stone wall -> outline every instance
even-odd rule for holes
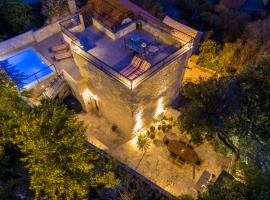
[[[170,63],[154,74],[143,82],[137,87],[133,91],[133,95],[134,99],[133,101],[134,111],[135,115],[141,113],[143,125],[148,125],[153,119],[159,108],[160,109],[165,108],[173,103],[174,100],[178,97],[185,68],[189,57],[193,49],[189,49],[183,53],[180,57],[178,57]]]
[[[55,23],[48,25],[42,28],[37,30],[38,31],[33,32],[33,35],[37,42],[39,42],[57,33],[61,31],[61,26],[60,28],[59,22],[55,22]]]
[[[103,32],[109,37],[114,40],[115,40],[135,30],[136,30],[136,24],[135,22],[120,30],[116,33],[112,32],[112,31],[105,27],[97,20],[93,18],[93,26],[94,26],[98,29]]]
[[[8,53],[20,48],[24,46],[32,43],[35,42],[35,38],[33,36],[32,31],[30,31],[25,33],[24,33],[10,39],[4,41],[0,43],[0,56],[2,56]]]
[[[55,22],[55,23],[45,26],[35,31],[29,31],[25,33],[19,35],[7,40],[0,42],[0,56],[11,52],[23,47],[27,45],[29,45],[35,42],[39,42],[61,31],[61,29],[59,23],[60,22]]]
[[[74,58],[76,65],[80,67],[80,72],[88,81],[88,88],[97,98],[100,114],[104,116],[111,122],[117,125],[122,132],[130,135],[132,132],[134,124],[133,110],[131,90],[121,83],[97,68],[91,64],[85,59],[78,54],[74,53]]]
[[[152,75],[138,86],[132,90],[110,76],[106,74],[95,66],[91,64],[85,59],[74,52],[74,57],[76,64],[80,68],[80,72],[87,81],[88,89],[97,97],[100,111],[100,114],[107,118],[110,121],[115,124],[125,133],[130,136],[131,136],[140,117],[141,119],[142,125],[147,125],[151,122],[157,111],[157,108],[161,106],[165,108],[170,105],[177,97],[179,93],[181,85],[181,82],[188,59],[192,51],[192,48],[188,48],[184,49],[181,49],[182,53],[168,64],[161,69],[152,74]]]

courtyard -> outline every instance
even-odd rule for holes
[[[201,164],[195,168],[195,177],[193,180],[193,165],[189,164],[178,165],[169,158],[170,154],[166,146],[163,142],[163,138],[165,134],[169,135],[174,138],[188,143],[188,135],[180,133],[178,126],[174,126],[169,133],[158,132],[154,140],[151,141],[150,149],[148,149],[141,162],[140,162],[143,152],[138,149],[136,144],[137,140],[135,136],[126,137],[125,134],[111,129],[113,125],[103,118],[95,114],[86,113],[78,114],[78,119],[84,122],[87,126],[87,130],[86,134],[88,141],[96,146],[132,168],[152,182],[175,196],[186,194],[194,196],[196,195],[195,185],[204,171],[206,171],[217,176],[224,170],[228,169],[230,167],[233,156],[224,157],[224,156],[216,152],[210,144],[206,143],[194,147],[194,150],[198,155],[201,161]],[[171,109],[167,109],[164,114],[169,117],[173,117],[173,120],[177,120],[177,118],[180,113],[178,111]]]

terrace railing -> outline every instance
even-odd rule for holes
[[[190,36],[190,40],[183,45],[180,49],[169,55],[154,65],[140,76],[133,80],[130,80],[124,76],[107,64],[93,55],[86,51],[85,51],[78,38],[72,33],[67,29],[74,27],[78,21],[70,19],[72,22],[65,21],[60,24],[63,33],[72,40],[71,45],[74,52],[85,58],[88,62],[92,64],[105,73],[123,84],[127,87],[131,89],[135,88],[161,69],[181,56],[186,50],[191,47],[194,39]],[[164,27],[161,24],[157,25],[161,32],[168,34],[172,37],[177,37],[172,35],[170,31],[174,31],[174,29],[168,26]],[[141,20],[145,23],[152,25],[154,23],[156,26],[156,22],[153,22],[145,17],[140,16],[137,20]],[[179,41],[179,38],[174,38],[178,41]],[[81,24],[77,24],[77,26],[79,25]],[[77,17],[79,16],[74,16]]]
[[[18,85],[19,87],[22,86],[26,85],[30,83],[35,82],[39,83],[44,79],[42,73],[47,70],[49,69],[53,69],[58,75],[58,73],[57,69],[54,64],[50,65],[40,70],[29,76],[25,77],[24,77],[20,80],[18,81]]]
[[[88,62],[92,64],[102,71],[109,75],[123,84],[130,88],[132,88],[132,84],[131,81],[115,70],[110,66],[99,59],[91,54],[85,51],[80,43],[78,39],[71,41],[71,45],[73,49],[73,51],[81,56],[87,60],[88,60]]]

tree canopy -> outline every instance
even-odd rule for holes
[[[212,143],[220,139],[240,151],[239,159],[235,168],[235,176],[239,178],[245,184],[240,184],[234,181],[230,181],[222,186],[218,187],[214,186],[209,188],[208,192],[201,197],[203,199],[220,199],[223,195],[228,194],[225,199],[267,199],[269,196],[270,158],[269,154],[270,148],[270,82],[269,78],[270,70],[270,57],[265,57],[256,65],[247,66],[241,73],[228,76],[214,77],[207,80],[202,80],[198,83],[189,83],[183,87],[184,96],[190,101],[182,110],[182,113],[179,119],[181,130],[190,133],[194,143],[200,143],[206,140]],[[262,180],[265,184],[260,184]]]
[[[5,28],[11,27],[13,32],[17,34],[20,33],[24,32],[30,29],[33,24],[32,8],[29,6],[18,0],[13,0],[9,1],[7,0],[3,0],[1,1],[0,2],[0,18],[2,22],[0,24]],[[4,29],[0,32],[5,31],[3,34],[7,33],[10,31],[8,30],[4,30]]]

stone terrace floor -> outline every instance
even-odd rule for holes
[[[138,172],[153,182],[172,194],[176,196],[187,194],[195,196],[197,194],[193,189],[194,186],[205,169],[206,170],[216,175],[220,174],[222,170],[228,168],[231,163],[231,157],[226,158],[213,150],[212,146],[207,143],[202,144],[194,149],[198,154],[199,157],[202,161],[200,167],[196,167],[196,176],[194,181],[192,177],[193,171],[192,166],[188,164],[181,166],[174,164],[169,158],[169,153],[166,146],[162,142],[164,135],[163,133],[159,133],[147,152],[137,170]],[[143,153],[137,149],[136,142],[135,140],[120,133],[116,133],[111,130],[112,124],[100,117],[94,114],[89,114],[83,113],[78,115],[79,120],[84,121],[88,128],[86,135],[87,135],[88,141],[103,150],[125,163],[130,167],[135,169]],[[178,127],[175,127],[172,132],[175,133],[175,136],[183,141],[188,140],[180,134]],[[179,113],[176,111],[171,109],[167,112],[167,116],[171,116],[176,117]]]
[[[144,59],[148,61],[153,65],[154,65],[177,50],[177,48],[166,44],[160,40],[151,33],[147,32],[143,30],[136,30],[114,41],[101,31],[94,27],[95,26],[90,26],[85,29],[85,31],[77,33],[74,33],[84,47],[84,49],[117,71],[119,71],[129,64],[130,64],[133,56],[133,52],[125,47],[125,41],[132,37],[131,36],[135,34],[139,34],[144,39],[148,42],[153,42],[159,45],[160,51],[156,55],[152,56],[148,55],[144,55]]]

